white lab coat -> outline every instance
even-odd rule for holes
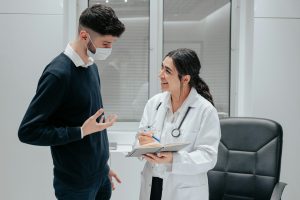
[[[216,109],[193,88],[192,88],[190,93],[183,108],[183,112],[180,112],[179,121],[182,119],[189,105],[191,108],[181,127],[181,133],[180,137],[176,138],[169,136],[165,142],[166,143],[186,142],[191,143],[186,147],[177,153],[173,153],[173,163],[165,173],[163,177],[163,183],[162,200],[208,200],[209,193],[208,186],[207,171],[213,168],[216,164],[218,147],[220,139],[220,124]],[[140,127],[151,125],[154,127],[156,136],[160,138],[163,124],[167,110],[167,106],[170,96],[169,92],[164,92],[152,97],[146,104],[141,122]],[[150,196],[152,179],[152,164],[147,161],[141,174],[141,181],[140,200],[149,200]],[[161,103],[161,104],[157,111],[157,106]]]

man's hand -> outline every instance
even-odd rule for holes
[[[173,161],[173,153],[171,152],[160,152],[162,153],[152,154],[154,153],[147,154],[146,153],[143,157],[148,161],[153,164],[161,164],[172,163]]]
[[[115,190],[115,185],[113,181],[113,177],[118,183],[121,183],[121,181],[117,175],[114,171],[110,169],[109,174],[109,178],[111,182],[112,190]]]
[[[105,123],[104,120],[104,115],[101,114],[105,113],[103,109],[99,109],[96,113],[87,119],[82,126],[83,136],[86,136],[96,132],[101,131],[113,125],[114,123],[117,119],[117,115],[113,114],[108,116],[105,120]],[[102,115],[102,116],[99,123],[97,122],[97,118],[101,116]]]

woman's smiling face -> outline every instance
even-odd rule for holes
[[[168,91],[172,94],[179,94],[180,92],[180,83],[181,81],[179,80],[178,73],[171,57],[167,57],[163,60],[159,76],[161,84],[161,87],[162,91]]]

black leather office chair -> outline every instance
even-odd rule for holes
[[[282,146],[282,127],[276,122],[271,120],[254,118],[226,118],[220,120],[221,124],[221,141],[219,146],[218,159],[216,166],[212,170],[208,172],[209,190],[210,200],[280,200],[283,191],[286,184],[279,181],[280,173]]]

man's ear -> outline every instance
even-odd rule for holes
[[[88,33],[84,30],[80,30],[79,35],[82,40],[87,40],[88,38]]]

